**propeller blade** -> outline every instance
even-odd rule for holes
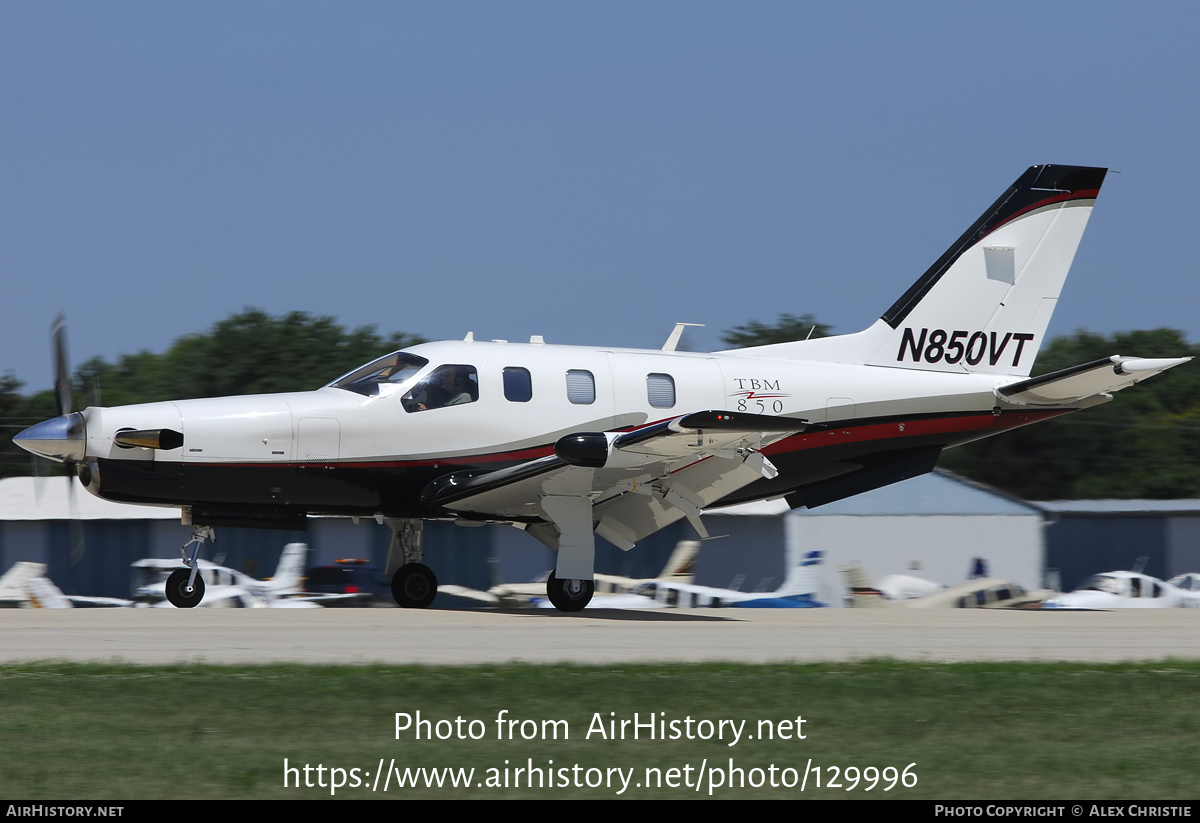
[[[66,324],[65,314],[59,313],[54,319],[51,332],[55,371],[54,380],[54,389],[58,416],[68,415],[72,410],[72,386],[67,349]]]
[[[68,497],[68,508],[70,541],[69,564],[73,569],[83,558],[86,551],[86,541],[83,523],[79,516],[77,494],[77,484],[74,475],[67,478],[69,484]]]

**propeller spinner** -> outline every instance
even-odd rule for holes
[[[84,458],[86,445],[86,423],[82,412],[72,412],[72,386],[67,349],[65,316],[61,313],[54,318],[51,335],[55,369],[54,390],[58,417],[34,425],[22,431],[12,439],[15,444],[36,455],[67,464],[76,464]]]

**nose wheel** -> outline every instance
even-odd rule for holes
[[[594,580],[558,579],[552,571],[547,581],[547,596],[556,609],[566,612],[574,612],[584,609],[592,598],[594,591]]]
[[[204,594],[205,586],[202,578],[197,574],[193,584],[189,586],[189,579],[191,575],[191,570],[183,567],[171,573],[166,582],[166,597],[176,608],[193,608],[201,602]]]
[[[391,585],[393,596],[398,605],[403,608],[426,608],[431,604],[437,593],[437,580],[431,568],[420,563],[409,563],[400,567],[393,576]]]

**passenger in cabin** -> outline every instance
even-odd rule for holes
[[[477,379],[474,367],[463,365],[446,365],[438,368],[403,398],[403,405],[408,412],[422,411],[474,402],[478,397]]]

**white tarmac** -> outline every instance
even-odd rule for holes
[[[0,610],[0,663],[40,660],[121,661],[143,664],[186,662],[228,663],[469,664],[512,662],[607,664],[622,662],[729,661],[745,663],[839,661],[884,657],[918,661],[1019,660],[1106,662],[1134,660],[1194,659],[1200,655],[1200,610],[1134,610],[1103,612],[1049,612],[989,610],[714,609],[643,612],[605,610],[566,615],[547,610],[493,611],[374,609],[298,610],[164,610],[152,609]]]

